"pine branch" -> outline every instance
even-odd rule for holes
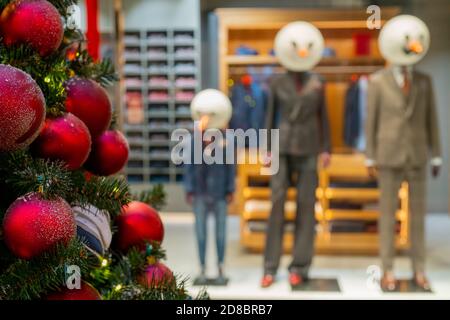
[[[157,210],[159,210],[165,206],[166,204],[166,194],[163,185],[159,184],[154,186],[149,190],[143,191],[139,194],[135,195],[134,198],[138,201],[140,201],[148,204]]]
[[[11,0],[0,0],[0,10],[3,10],[4,7],[9,4],[10,1],[11,3]]]
[[[166,279],[161,281],[156,285],[144,286],[135,283],[126,285],[117,286],[103,296],[105,300],[188,300],[190,297],[186,289],[187,278],[180,279],[179,275],[174,277],[173,279]]]
[[[12,153],[7,153],[0,156],[0,177],[3,177],[5,184],[15,192],[17,196],[23,195],[30,192],[41,192],[44,198],[50,199],[58,196],[64,198],[73,191],[73,185],[70,172],[64,167],[64,163],[60,162],[51,161],[43,159],[33,159],[25,150]]]
[[[151,243],[153,244],[149,245],[150,250],[146,250],[149,252],[143,252],[135,248],[130,249],[126,255],[122,256],[118,256],[119,258],[116,264],[112,267],[111,272],[111,282],[113,285],[120,284],[128,284],[133,282],[137,277],[143,273],[145,269],[149,262],[149,259],[156,261],[161,259],[165,259],[165,252],[161,249],[160,245],[156,243]]]
[[[92,262],[92,257],[90,257],[88,252],[79,240],[74,240],[66,246],[60,244],[52,250],[45,253],[41,256],[29,261],[18,259],[5,270],[0,276],[0,300],[28,300],[42,297],[46,294],[59,289],[65,284],[65,267],[71,265],[77,265],[80,269],[82,276],[87,273]]]
[[[183,278],[176,274],[173,279],[168,279],[149,286],[144,286],[137,284],[120,285],[115,287],[111,290],[103,295],[104,300],[192,300],[193,298],[186,289],[189,278],[185,277]],[[198,300],[209,300],[209,295],[203,287],[194,299]]]
[[[139,276],[143,274],[150,261],[155,262],[165,258],[165,252],[156,241],[148,245],[148,249],[144,252],[135,248],[131,248],[126,255],[122,255],[119,253],[115,253],[107,259],[108,263],[105,265],[99,263],[99,267],[91,271],[89,281],[90,283],[103,292],[107,292],[118,285],[130,285],[134,283]]]
[[[77,58],[70,62],[70,68],[79,76],[92,79],[99,83],[104,87],[109,86],[119,79],[117,74],[115,71],[114,64],[108,59],[101,60],[100,62],[94,62],[92,58],[88,53],[87,50],[79,50],[77,54]]]
[[[121,208],[131,201],[131,195],[129,191],[129,187],[125,180],[113,177],[98,177],[94,176],[87,180],[85,178],[82,172],[76,171],[72,175],[75,186],[75,188],[70,195],[68,195],[66,199],[72,204],[82,206],[86,204],[91,204],[101,210],[105,210],[109,212],[112,218],[120,214]]]
[[[92,177],[87,181],[84,175],[84,171],[80,170],[74,171],[68,171],[63,162],[32,158],[28,152],[24,151],[17,151],[19,152],[7,153],[0,155],[0,179],[4,181],[8,188],[12,190],[16,197],[32,192],[38,191],[42,193],[44,198],[49,199],[59,197],[66,199],[72,206],[85,206],[91,204],[99,209],[108,211],[113,217],[119,214],[122,207],[131,201],[131,195],[129,191],[129,187],[125,181],[121,179],[112,177]]]

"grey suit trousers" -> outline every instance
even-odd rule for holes
[[[387,271],[393,269],[393,262],[395,254],[395,239],[396,219],[395,214],[398,207],[398,192],[402,182],[407,181],[409,185],[410,232],[411,246],[410,257],[411,255],[413,270],[416,272],[424,271],[425,263],[425,219],[426,203],[425,199],[426,187],[426,169],[424,166],[416,168],[407,166],[404,168],[394,168],[380,167],[378,180],[380,185],[380,212],[379,224],[380,246],[380,253],[383,269]]]
[[[272,208],[266,236],[266,243],[264,259],[264,266],[265,274],[275,274],[278,268],[280,259],[282,252],[282,242],[284,231],[284,207],[286,199],[287,190],[290,185],[292,174],[296,179],[297,197],[296,201],[297,209],[295,223],[295,228],[293,252],[293,260],[289,267],[289,271],[298,273],[306,277],[311,264],[314,250],[315,226],[315,192],[318,184],[317,169],[317,155],[312,155],[302,156],[280,155],[280,164],[278,173],[272,177],[271,181],[272,199]]]

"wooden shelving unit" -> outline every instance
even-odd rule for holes
[[[378,203],[379,191],[376,187],[367,187],[359,188],[334,185],[340,182],[366,183],[371,181],[364,164],[364,156],[359,154],[333,154],[331,164],[327,169],[319,169],[319,185],[316,191],[317,202],[315,215],[317,220],[316,252],[326,254],[376,254],[378,250],[378,235],[377,231],[351,232],[332,232],[331,224],[337,221],[356,221],[366,223],[376,223],[379,213],[377,209],[345,209],[333,208],[332,203],[336,201],[345,201],[355,204],[365,205]],[[250,250],[260,252],[264,249],[265,241],[265,226],[270,213],[270,199],[271,191],[269,187],[255,187],[251,185],[256,181],[260,184],[264,181],[268,183],[269,177],[260,175],[261,164],[244,164],[238,166],[238,187],[242,190],[243,200],[241,209],[241,245]],[[396,249],[401,250],[408,249],[410,245],[409,236],[409,214],[407,185],[403,184],[399,192],[399,207],[396,215],[398,223],[398,230],[396,238]],[[287,201],[285,208],[285,222],[293,222],[295,218],[295,204],[296,190],[292,188],[288,190]],[[286,232],[284,240],[284,248],[287,253],[292,249],[293,239],[291,232]],[[263,225],[263,228],[255,228],[254,225]]]
[[[189,108],[191,99],[200,88],[200,35],[198,30],[188,29],[149,29],[144,30],[125,30],[121,38],[123,47],[121,59],[122,68],[121,87],[122,115],[121,124],[130,144],[130,157],[125,173],[130,183],[176,183],[182,181],[183,169],[171,162],[170,155],[173,144],[170,139],[173,131],[177,128],[191,128],[192,124]]]

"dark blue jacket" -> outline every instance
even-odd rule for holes
[[[360,124],[361,120],[360,120],[359,95],[360,94],[359,89],[358,82],[354,82],[348,89],[346,93],[345,107],[344,120],[344,141],[347,146],[354,147],[356,146],[356,142],[360,134],[361,134],[360,129],[361,125]]]
[[[211,164],[209,165],[204,163],[200,164],[194,164],[193,162],[194,158],[192,153],[191,164],[184,164],[185,173],[184,176],[184,184],[186,192],[199,196],[207,196],[214,199],[224,199],[226,195],[235,192],[235,164]],[[223,152],[225,160],[226,155],[225,148]]]
[[[243,129],[244,131],[250,128],[253,128],[257,130],[264,128],[265,111],[267,96],[262,87],[254,81],[248,88],[241,84],[236,84],[232,89],[231,96],[231,100],[233,108],[233,114],[230,123],[230,129]]]

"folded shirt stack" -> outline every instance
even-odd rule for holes
[[[191,59],[195,57],[195,52],[193,48],[177,48],[175,51],[175,58],[184,59]]]
[[[152,48],[147,51],[147,57],[150,59],[165,59],[167,55],[166,51],[163,49],[156,48]]]
[[[149,78],[149,86],[152,87],[168,87],[169,85],[169,81],[166,77],[162,77],[154,76]]]
[[[138,49],[126,49],[124,53],[124,56],[126,60],[139,60],[140,58],[140,50]]]
[[[125,86],[127,87],[131,87],[133,88],[138,87],[138,88],[142,86],[142,80],[139,78],[126,78],[125,81]]]
[[[148,69],[149,73],[158,74],[164,74],[168,73],[168,66],[165,64],[150,64],[150,65]]]
[[[167,40],[167,36],[163,33],[151,33],[153,34],[149,34],[147,38],[149,44],[162,44],[162,45],[166,44]]]
[[[195,73],[196,71],[195,65],[192,63],[177,63],[175,66],[175,72],[180,74],[185,73]]]
[[[175,43],[177,44],[188,43],[192,43],[193,39],[194,39],[192,34],[186,33],[179,33],[174,36]]]
[[[165,91],[153,91],[149,93],[148,98],[151,101],[164,101],[164,102],[168,100],[169,98],[169,96],[167,92]]]
[[[124,72],[129,73],[141,73],[142,69],[140,65],[136,64],[125,64],[124,68]]]
[[[126,35],[125,34],[124,39],[125,44],[139,44],[140,40],[139,35]]]
[[[258,51],[250,47],[244,45],[240,45],[237,49],[236,47],[235,54],[238,55],[257,55],[259,54]]]
[[[197,80],[193,77],[178,77],[175,82],[175,85],[178,87],[190,87],[188,88],[196,87],[197,85]]]
[[[194,97],[194,92],[190,91],[177,91],[175,95],[176,100],[181,101],[191,101]]]

